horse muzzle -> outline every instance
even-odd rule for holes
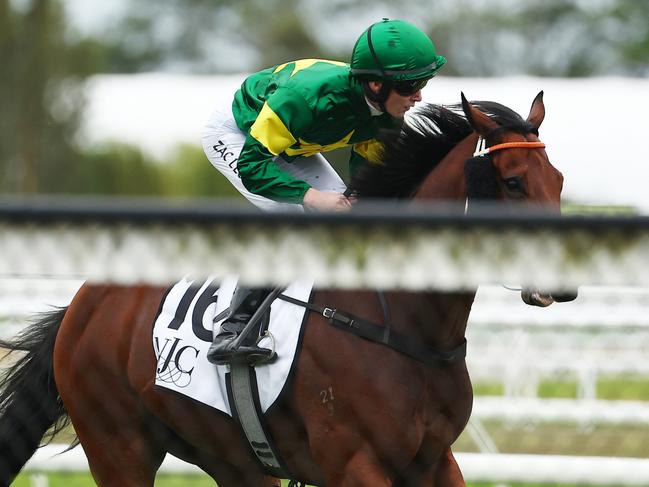
[[[571,290],[569,289],[565,289],[557,292],[552,292],[551,295],[555,302],[568,302],[576,300],[578,296],[578,289]]]
[[[537,289],[529,289],[525,288],[521,290],[521,299],[527,304],[533,306],[543,307],[547,307],[555,301],[552,295],[548,293],[544,293]]]
[[[570,290],[563,290],[550,293],[546,293],[536,289],[523,289],[521,292],[521,299],[527,304],[533,306],[546,307],[550,305],[554,302],[567,302],[574,301],[578,296],[578,289]]]

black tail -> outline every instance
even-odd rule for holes
[[[70,422],[57,390],[53,373],[53,353],[56,336],[67,309],[62,308],[45,314],[36,322],[24,330],[12,341],[0,341],[0,348],[5,348],[9,352],[22,352],[20,359],[3,372],[0,385],[0,486],[8,486],[40,445],[43,440],[47,443]],[[0,359],[5,354],[3,349],[0,353]]]

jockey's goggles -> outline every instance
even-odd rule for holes
[[[392,88],[395,92],[401,96],[409,96],[413,95],[425,87],[429,79],[420,79],[416,80],[408,80],[392,81]]]

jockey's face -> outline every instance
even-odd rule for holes
[[[395,118],[401,119],[410,108],[414,107],[415,103],[422,100],[421,89],[412,94],[405,96],[401,95],[394,90],[391,90],[387,100],[384,104],[388,114]],[[370,81],[369,85],[373,92],[378,93],[382,85],[382,83],[378,81]]]

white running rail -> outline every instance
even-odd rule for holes
[[[515,482],[576,484],[619,486],[649,486],[649,459],[600,457],[581,457],[546,455],[456,453],[457,460],[467,481],[476,482]],[[88,470],[88,463],[82,449],[78,447],[71,451],[59,454],[65,449],[65,445],[49,445],[39,450],[25,466],[25,473],[36,474],[51,472],[84,472]],[[200,475],[201,470],[168,454],[159,472]]]

